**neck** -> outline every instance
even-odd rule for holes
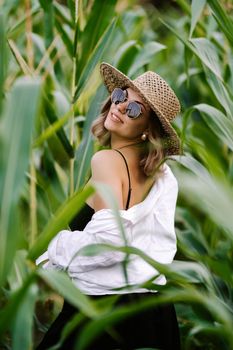
[[[114,148],[119,150],[120,149],[126,148],[129,147],[127,148],[133,147],[139,145],[140,145],[144,142],[142,141],[138,142],[137,142],[126,144],[122,146],[114,147]]]
[[[111,137],[111,147],[112,149],[116,149],[127,148],[127,147],[132,148],[132,147],[141,145],[145,142],[139,139],[132,140],[118,139],[119,138],[115,139],[114,137]]]

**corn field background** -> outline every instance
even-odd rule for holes
[[[76,324],[89,319],[77,338],[76,349],[83,350],[108,325],[113,325],[121,318],[157,304],[171,301],[175,303],[184,350],[199,349],[233,349],[233,149],[233,2],[225,0],[138,1],[134,0],[69,0],[65,1],[39,0],[1,0],[0,6],[0,243],[0,349],[33,349],[61,308],[63,297],[81,310],[63,330],[61,342]],[[98,115],[102,101],[107,95],[99,74],[100,61],[109,62],[132,78],[148,70],[153,70],[163,76],[175,90],[181,102],[182,111],[173,124],[181,138],[185,155],[171,157],[167,160],[178,181],[179,189],[175,221],[178,240],[178,250],[174,263],[169,266],[160,265],[141,252],[129,247],[121,249],[139,255],[167,277],[168,282],[159,298],[150,297],[142,303],[128,307],[114,307],[114,300],[108,296],[103,304],[95,303],[77,289],[63,272],[44,270],[35,266],[35,260],[46,248],[53,236],[67,225],[94,189],[82,189],[90,173],[90,158],[98,147],[90,133],[90,125]],[[89,249],[85,254],[98,254],[104,246]],[[147,286],[152,288],[149,280]]]

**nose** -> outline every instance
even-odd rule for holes
[[[123,114],[125,114],[126,113],[127,101],[123,101],[125,102],[121,102],[117,104],[116,105],[117,110],[121,112]]]

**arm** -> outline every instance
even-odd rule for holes
[[[154,219],[154,223],[153,224],[155,228],[154,232],[152,236],[153,246],[157,248],[152,251],[152,257],[156,260],[161,263],[171,263],[173,259],[176,252],[176,244],[175,221],[175,215],[176,205],[178,194],[178,183],[174,175],[170,172],[168,179],[165,184],[164,191],[159,199],[153,215]]]
[[[74,274],[92,270],[99,266],[109,266],[115,264],[124,260],[125,253],[113,250],[100,253],[94,256],[86,256],[77,254],[80,249],[90,244],[109,244],[115,246],[124,246],[125,243],[113,213],[109,209],[105,209],[96,214],[83,231],[72,231],[64,230],[58,233],[58,235],[50,242],[48,249],[48,256],[50,263],[50,267],[53,267],[57,269],[66,269]],[[131,222],[126,219],[122,219],[124,229],[128,244],[132,241],[131,233]]]
[[[106,209],[106,211],[94,215],[95,220],[91,220],[84,231],[69,231],[65,230],[60,232],[50,243],[48,249],[48,256],[50,264],[46,266],[64,269],[68,267],[74,269],[78,272],[83,272],[84,270],[93,269],[98,265],[106,266],[117,262],[123,260],[124,253],[115,251],[105,252],[93,257],[83,256],[77,256],[72,260],[79,249],[89,244],[104,243],[119,246],[124,245],[124,241],[117,223],[113,215],[107,208],[107,205],[98,193],[95,193],[90,202],[96,211]],[[110,150],[97,152],[93,157],[91,162],[92,178],[92,182],[101,182],[109,185],[115,196],[119,207],[122,208],[122,182],[120,176],[122,168],[124,165],[121,159],[116,152]],[[128,240],[130,235],[128,221],[124,219],[123,225],[127,232]]]

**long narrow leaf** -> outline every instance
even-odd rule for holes
[[[188,174],[184,172],[178,171],[177,175],[179,179],[179,186],[180,192],[186,199],[189,203],[195,206],[200,210],[200,209],[207,215],[223,230],[226,237],[230,240],[232,245],[233,239],[233,225],[232,221],[233,203],[233,192],[231,187],[228,183],[223,183],[221,179],[210,177],[208,181],[198,176],[192,174]]]
[[[219,26],[225,34],[229,41],[230,41],[231,45],[233,45],[233,22],[232,18],[225,13],[224,8],[221,3],[217,0],[206,0],[213,11],[213,14],[219,25]]]
[[[53,41],[54,39],[54,26],[55,22],[54,13],[54,8],[53,1],[51,0],[39,0],[40,3],[44,11],[44,25],[45,37],[44,35],[46,49],[47,48],[48,48]],[[62,78],[60,62],[56,61],[54,65],[54,70],[59,77]],[[57,54],[57,50],[55,49],[53,53],[51,55],[51,59]]]
[[[48,139],[56,133],[69,119],[72,115],[73,111],[71,109],[70,111],[66,113],[63,117],[57,120],[46,128],[41,134],[34,142],[33,146],[36,147],[40,146],[44,141]]]
[[[167,28],[173,32],[176,36],[185,46],[188,49],[198,57],[204,65],[206,65],[212,72],[218,76],[221,81],[223,79],[221,75],[221,68],[218,56],[216,51],[212,43],[208,40],[204,38],[190,39],[190,41],[189,41],[181,35],[179,34],[177,30],[176,30],[167,23],[160,19],[160,20]]]
[[[198,110],[202,113],[202,114],[207,124],[216,135],[219,138],[233,151],[233,137],[232,139],[233,131],[233,122],[230,120],[220,111],[218,109],[206,104],[200,104],[193,107]]]
[[[139,69],[145,65],[149,64],[153,59],[155,55],[165,49],[166,49],[166,46],[154,41],[152,41],[147,43],[146,43],[136,55],[135,59],[128,72],[128,75],[131,76],[135,75]]]
[[[113,33],[115,27],[116,21],[115,17],[103,35],[100,39],[90,57],[89,58],[87,63],[80,77],[79,77],[77,86],[74,97],[74,101],[76,101],[80,95],[86,84],[88,80],[88,79],[99,60],[108,44],[109,41]]]
[[[27,291],[30,287],[35,281],[35,273],[31,273],[25,280],[21,288],[17,289],[10,297],[10,299],[6,305],[5,307],[0,310],[0,335],[2,335],[12,324],[14,319],[17,314],[18,311],[22,302],[23,302],[24,298],[27,293]]]
[[[45,108],[46,116],[50,123],[53,124],[58,123],[58,118],[56,114],[55,108],[53,104],[52,96],[51,95],[49,96],[46,95],[44,93],[45,104]],[[72,146],[69,141],[63,128],[61,126],[58,128],[56,128],[56,133],[64,149],[70,158],[73,158],[74,156],[74,151]],[[49,92],[48,92],[48,95],[51,93]]]
[[[96,45],[101,39],[104,34],[111,23],[115,15],[115,6],[117,2],[116,0],[103,0],[101,1],[94,1],[92,5],[91,10],[88,14],[87,9],[87,2],[83,1],[77,1],[78,5],[77,13],[78,19],[75,30],[74,53],[74,57],[76,57],[76,53],[77,39],[81,44],[82,53],[81,55],[77,52],[78,56],[77,63],[77,77],[80,77],[86,65],[86,64],[96,47]],[[85,17],[86,25],[82,22],[84,18],[82,9],[84,8],[86,9],[85,13]]]
[[[224,82],[220,81],[217,76],[207,69],[205,69],[205,73],[207,78],[208,83],[219,102],[222,105],[225,110],[228,117],[233,121],[233,101],[231,98],[226,86],[224,86]]]
[[[201,14],[206,3],[206,0],[192,0],[191,9],[191,25],[190,30],[189,37],[191,37],[194,30],[197,22]]]
[[[33,342],[32,332],[33,328],[34,308],[36,299],[38,292],[38,286],[35,284],[31,284],[27,290],[22,301],[19,306],[19,308],[14,320],[12,330],[12,349],[14,350],[31,349]]]
[[[57,211],[52,219],[48,223],[36,242],[35,243],[30,250],[28,256],[30,259],[34,259],[38,257],[42,253],[45,251],[50,241],[60,230],[65,228],[78,211],[82,208],[84,202],[90,195],[93,191],[93,189],[89,187],[80,193],[76,193],[63,204],[61,206]]]
[[[83,138],[81,143],[77,151],[75,156],[74,175],[74,179],[76,186],[76,190],[79,190],[85,183],[88,171],[90,170],[90,165],[91,157],[93,153],[93,140],[92,136],[90,132],[91,125],[100,112],[96,107],[100,101],[104,99],[105,94],[105,90],[102,85],[97,91],[97,92],[91,101],[89,109],[86,116],[85,121],[83,128]]]
[[[49,271],[41,269],[37,269],[37,274],[48,284],[57,291],[68,301],[86,314],[90,317],[93,317],[98,314],[97,310],[88,297],[79,290],[70,279],[65,272],[57,271]]]
[[[1,51],[0,58],[0,116],[1,114],[2,107],[2,103],[4,92],[4,84],[6,73],[6,62],[7,64],[6,57],[6,44],[5,25],[6,25],[5,22],[6,22],[3,13],[0,12],[0,53]]]
[[[15,223],[16,217],[14,217],[17,204],[22,186],[25,181],[25,171],[28,169],[30,146],[35,117],[36,116],[40,90],[40,81],[34,80],[28,78],[24,78],[17,81],[8,99],[2,129],[2,154],[0,160],[0,205],[1,203],[0,238],[1,242],[0,249],[0,282],[3,282],[12,263],[18,237],[15,233]]]
[[[222,74],[221,69],[220,62],[216,48],[208,39],[204,38],[197,38],[193,39],[190,39],[191,43],[195,46],[198,56],[205,65],[221,80],[222,80]]]
[[[126,74],[135,60],[136,55],[138,52],[140,47],[136,40],[131,40],[124,43],[124,44],[119,47],[119,49],[113,59],[113,65]]]

